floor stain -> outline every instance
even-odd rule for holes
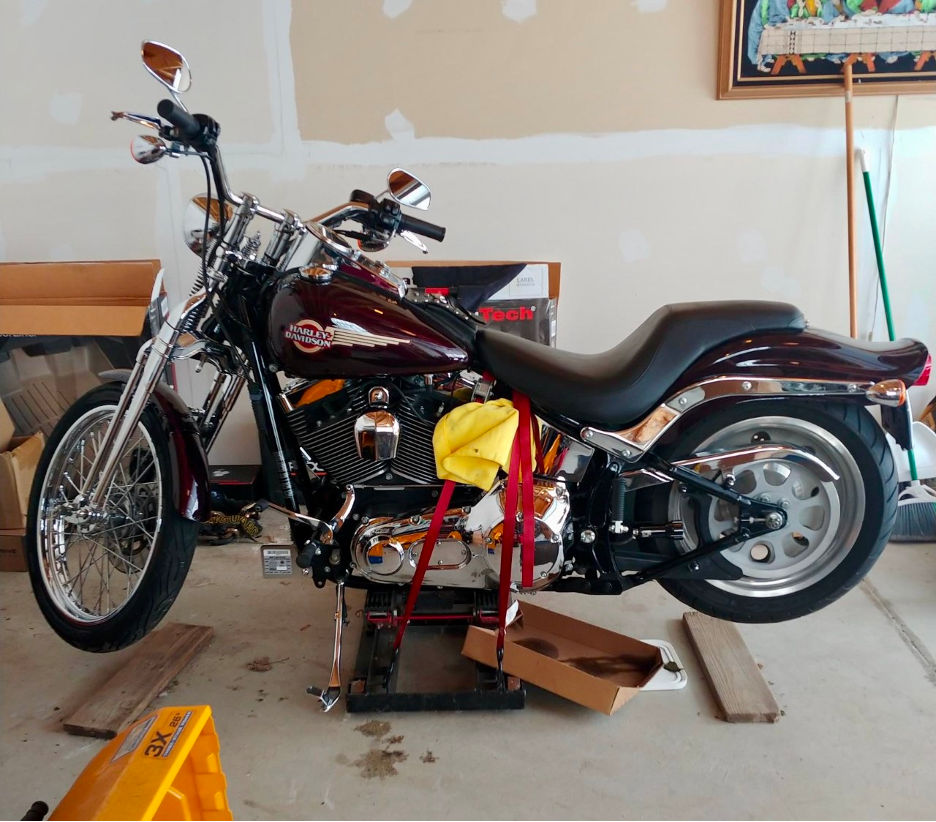
[[[334,757],[334,761],[338,764],[342,765],[346,765],[350,764],[350,761],[346,755],[341,752]]]
[[[360,775],[366,779],[378,778],[382,780],[387,777],[399,775],[395,765],[406,760],[409,756],[403,751],[393,751],[385,749],[370,750],[369,752],[355,761],[353,766],[360,768]]]
[[[399,744],[403,741],[404,737],[403,735],[396,735],[388,738],[387,743],[390,746]]]
[[[391,726],[389,722],[377,720],[370,720],[354,728],[355,730],[367,737],[377,739],[381,739],[390,732]]]
[[[437,762],[437,758],[436,758],[431,750],[427,750],[420,758],[421,761],[428,764]]]

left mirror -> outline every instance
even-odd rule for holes
[[[143,164],[148,164],[156,162],[164,156],[168,150],[167,144],[159,137],[155,135],[144,134],[136,136],[132,139],[130,148],[132,157],[137,162]]]
[[[201,255],[204,248],[206,216],[208,223],[208,238],[212,240],[217,233],[220,222],[221,208],[219,201],[213,198],[209,199],[206,194],[201,194],[192,198],[187,207],[183,217],[183,235],[186,245],[195,253]],[[225,222],[233,217],[233,210],[230,204],[225,203]]]
[[[187,91],[191,85],[191,73],[187,62],[181,53],[166,45],[153,41],[143,41],[141,48],[141,56],[146,69],[160,82],[173,92],[180,93]]]

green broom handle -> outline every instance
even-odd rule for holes
[[[889,337],[891,341],[895,340],[891,308],[883,255],[869,170],[865,150],[860,148],[858,152],[869,210],[870,222],[882,294],[882,298]],[[909,448],[907,452],[911,481],[918,482],[917,468],[913,449]]]
[[[887,327],[890,341],[895,341],[895,336],[882,247],[879,231],[869,170],[865,150],[860,148],[858,152],[861,165],[864,184],[869,210],[869,215],[881,289]]]

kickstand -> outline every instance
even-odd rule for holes
[[[336,585],[335,638],[333,657],[333,664],[328,684],[325,690],[312,686],[307,687],[307,693],[317,697],[322,703],[324,712],[328,712],[339,700],[341,693],[340,666],[342,631],[343,626],[347,621],[344,593],[346,584],[340,580]]]

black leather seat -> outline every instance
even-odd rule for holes
[[[477,336],[477,350],[485,366],[497,377],[530,397],[532,401],[579,422],[607,428],[619,428],[644,416],[666,396],[669,389],[689,366],[705,352],[731,339],[772,331],[803,331],[807,325],[801,310],[789,304],[757,301],[724,301],[674,304],[660,308],[619,345],[601,354],[587,355],[559,350],[488,328],[482,329]]]

